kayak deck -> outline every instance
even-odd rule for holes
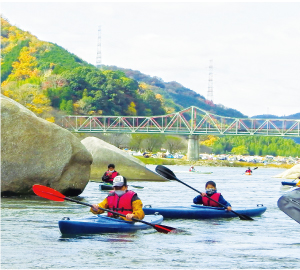
[[[193,205],[189,206],[177,206],[161,207],[157,207],[145,206],[143,209],[145,214],[151,214],[158,213],[165,218],[176,219],[201,219],[224,218],[230,218],[237,217],[237,215],[224,209],[220,207],[213,207],[198,205]],[[233,210],[239,214],[247,215],[251,217],[255,216],[259,216],[265,212],[267,208],[262,205],[258,205],[255,208],[251,207],[234,207]]]
[[[281,182],[282,184],[283,185],[296,186],[297,183],[295,182],[291,182],[283,181]]]
[[[109,217],[102,215],[92,215],[94,216],[89,216],[77,219],[64,218],[58,222],[59,228],[62,234],[86,234],[109,233],[130,232],[134,232],[138,230],[143,230],[147,229],[152,228],[152,226],[139,222],[134,222],[126,221],[122,219],[118,219]],[[154,224],[160,224],[163,220],[163,216],[159,215],[145,215],[143,221]]]

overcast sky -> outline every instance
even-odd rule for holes
[[[98,26],[101,25],[101,48],[102,64],[137,70],[148,75],[160,77],[166,82],[175,81],[207,98],[209,75],[209,62],[213,61],[213,102],[241,111],[244,114],[250,116],[261,114],[289,115],[300,112],[300,2],[268,2],[264,3],[254,2],[213,2],[209,3],[203,2],[108,2],[15,2],[10,1],[1,3],[1,14],[13,24],[45,41],[56,43],[90,63],[96,65],[98,34]]]

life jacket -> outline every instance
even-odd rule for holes
[[[116,172],[115,170],[109,177],[108,173],[111,171],[107,171],[106,174],[106,175],[110,178],[106,181],[113,182],[113,180],[118,174],[117,170]]]
[[[217,203],[209,199],[208,197],[204,196],[203,198],[202,196],[202,201],[204,206],[220,207],[220,204]],[[219,200],[219,196],[220,198],[221,193],[215,193],[211,196],[209,197],[218,202]]]
[[[132,205],[132,199],[133,197],[136,193],[132,191],[128,191],[120,197],[114,192],[111,192],[108,196],[107,198],[108,204],[109,209],[116,212],[126,215],[133,212]],[[108,216],[111,217],[115,215],[109,212],[108,211]]]

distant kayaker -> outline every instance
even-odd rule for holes
[[[109,183],[113,183],[114,178],[118,175],[120,174],[116,171],[115,170],[115,165],[113,164],[109,164],[108,166],[108,170],[106,171],[102,177],[102,181],[105,182]]]
[[[189,170],[191,172],[195,172],[196,171],[194,167],[195,166],[191,166]]]
[[[108,196],[99,204],[94,204],[90,211],[95,214],[100,214],[105,211],[99,209],[98,207],[111,210],[123,214],[127,216],[120,218],[130,221],[135,218],[142,220],[145,215],[143,209],[142,210],[143,205],[140,199],[136,193],[132,191],[128,190],[127,180],[124,176],[119,175],[114,178],[113,182],[113,186],[114,190],[110,192]],[[111,213],[107,212],[109,217],[118,217],[120,216],[115,216]]]
[[[208,181],[205,186],[206,192],[207,193],[202,192],[201,195],[196,196],[193,200],[194,204],[202,204],[205,206],[218,207],[222,207],[217,203],[213,201],[208,198],[209,197],[218,202],[221,204],[225,205],[226,209],[229,211],[231,211],[231,204],[226,201],[221,194],[222,193],[217,193],[216,184],[214,181]]]
[[[249,166],[248,169],[244,172],[246,173],[250,173],[251,175],[252,171]]]

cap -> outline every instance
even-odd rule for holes
[[[119,175],[115,177],[113,181],[113,187],[117,186],[121,187],[125,185],[126,185],[126,179],[124,179],[124,177],[120,175]]]
[[[213,181],[208,181],[205,186],[206,188],[209,184],[215,187],[216,189],[216,183]]]

